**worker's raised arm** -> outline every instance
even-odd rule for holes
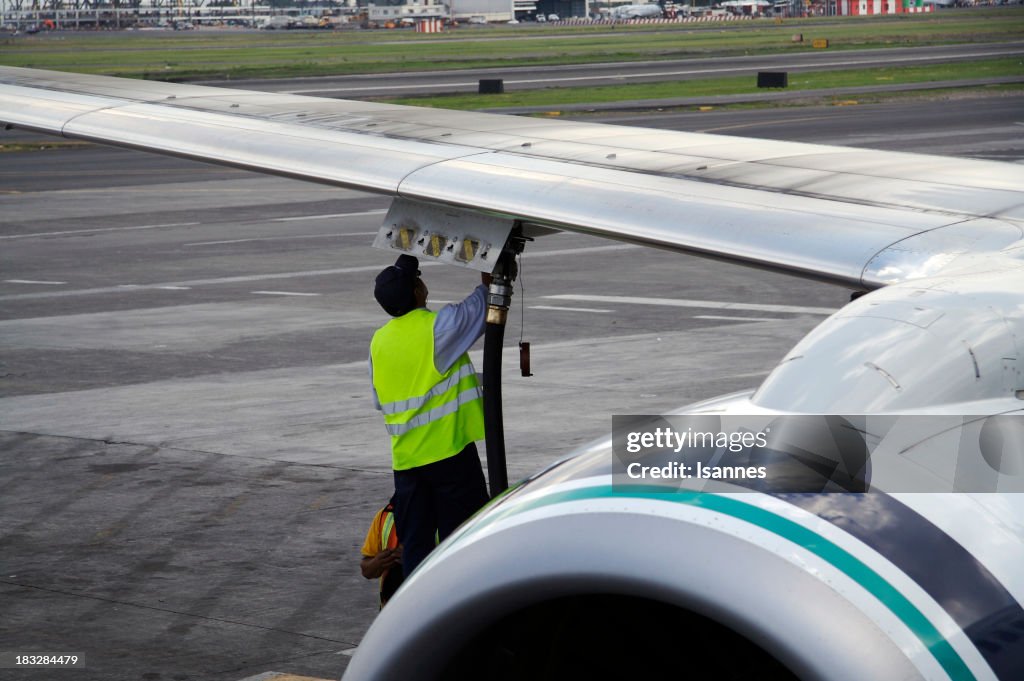
[[[447,371],[461,355],[469,349],[483,333],[487,307],[487,289],[491,275],[484,273],[481,277],[482,283],[478,286],[460,303],[446,305],[438,311],[434,326],[434,359],[436,369],[441,373]]]

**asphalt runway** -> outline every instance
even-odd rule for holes
[[[425,72],[232,81],[223,85],[244,89],[339,98],[427,95],[477,91],[480,79],[502,79],[506,91],[559,87],[588,87],[646,82],[679,81],[755,74],[759,71],[827,71],[888,67],[896,63],[902,66],[962,62],[1024,55],[1024,42],[950,45],[905,48],[801,52],[790,54],[776,54],[576,65],[514,67]]]
[[[79,653],[86,666],[70,679],[237,680],[272,671],[337,678],[376,612],[375,586],[358,575],[359,550],[370,518],[392,490],[387,439],[369,397],[366,358],[370,334],[387,319],[372,298],[372,276],[394,258],[368,247],[388,202],[370,195],[121,150],[88,147],[0,154],[0,581],[0,640],[4,651]],[[800,337],[849,298],[847,290],[755,270],[579,236],[558,234],[529,245],[506,336],[505,409],[510,478],[518,480],[607,432],[614,413],[660,413],[690,402],[753,387]],[[947,102],[739,112],[608,114],[614,122],[1023,161],[1022,98],[1012,96]],[[477,280],[473,273],[424,266],[433,303],[461,298]],[[519,377],[515,347],[521,336],[533,344],[532,378]],[[48,679],[39,672],[0,669],[0,679]]]

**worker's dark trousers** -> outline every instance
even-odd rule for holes
[[[395,521],[399,539],[403,546],[402,563],[404,573],[407,577],[435,546],[435,529],[438,539],[442,540],[487,502],[488,497],[481,465],[475,443],[471,443],[456,455],[424,466],[394,472],[395,489],[394,506]]]

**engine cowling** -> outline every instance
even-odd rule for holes
[[[857,299],[819,325],[788,353],[751,399],[755,406],[784,412],[825,413],[927,412],[931,413],[994,414],[1022,408],[1024,395],[1024,273],[1016,259],[992,257],[973,261],[955,273],[888,286]]]

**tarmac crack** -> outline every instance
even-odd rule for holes
[[[390,476],[392,472],[390,468],[384,469],[376,469],[361,467],[336,465],[332,464],[299,462],[287,460],[269,459],[262,457],[203,450],[171,445],[108,439],[15,430],[0,430],[0,434],[10,434],[52,438],[85,442],[115,446],[144,447],[150,448],[155,447],[161,452],[177,452],[200,455],[212,455],[235,459],[243,459],[251,461],[284,463],[294,466],[313,468],[319,468],[350,472],[386,475]]]
[[[181,611],[116,599],[49,588],[0,579],[1,584],[56,594],[76,598],[82,598],[114,604],[188,617],[214,622],[278,633],[354,647],[356,643],[304,633],[221,618],[199,615]]]

